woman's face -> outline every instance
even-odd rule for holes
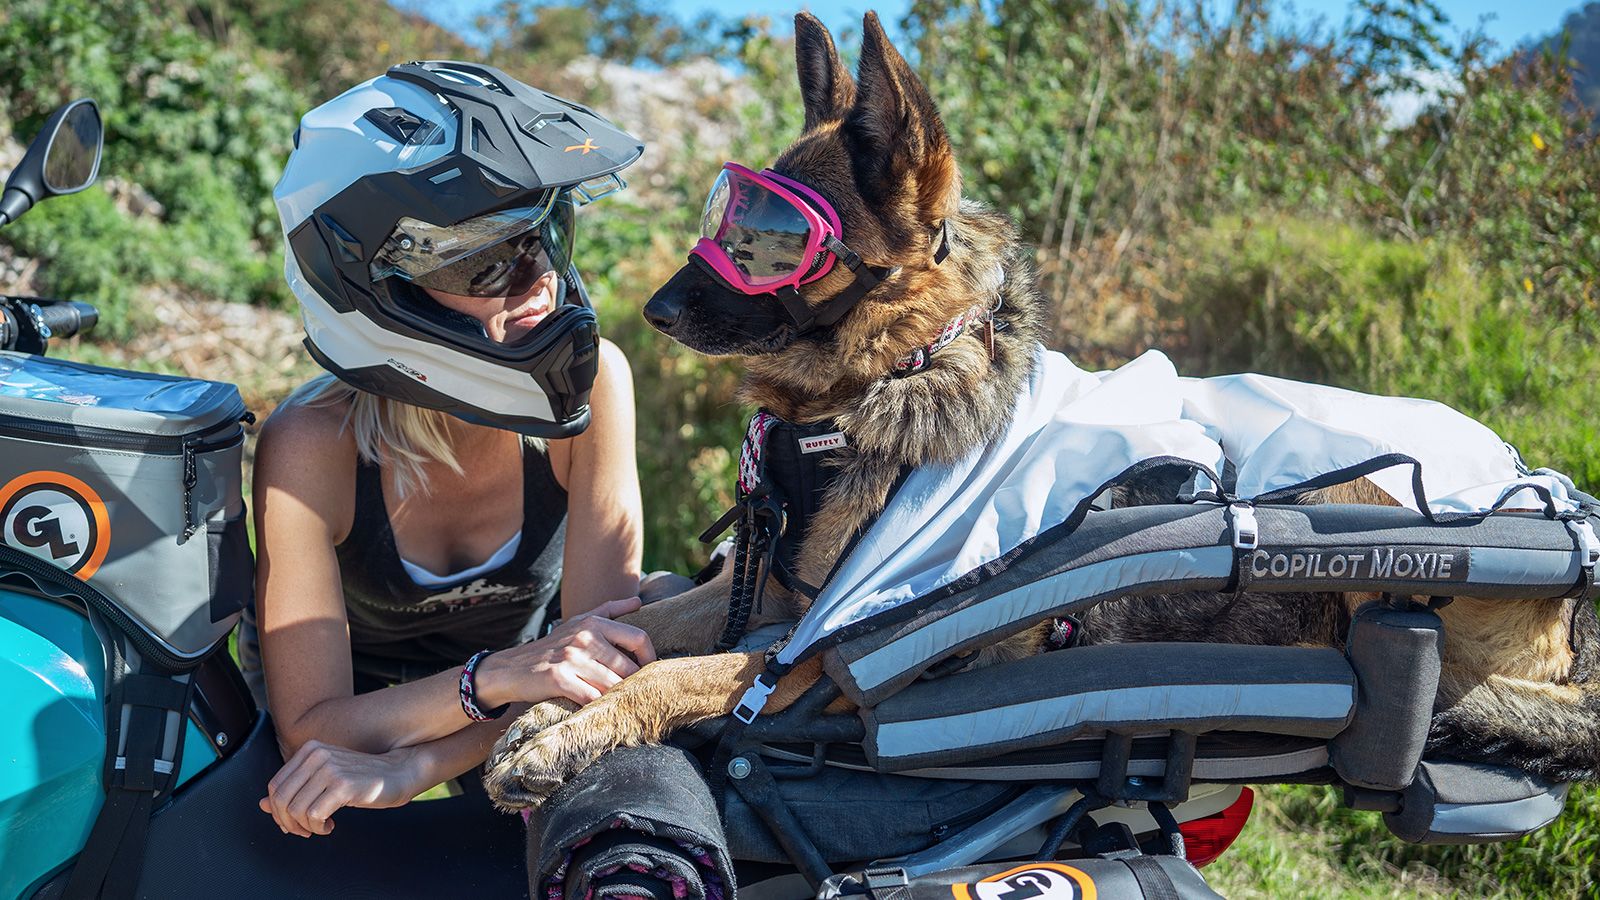
[[[555,271],[547,271],[524,293],[501,297],[477,297],[453,294],[429,288],[424,288],[436,301],[450,309],[472,317],[483,325],[490,339],[498,343],[516,343],[523,338],[553,310],[557,294],[557,277]]]

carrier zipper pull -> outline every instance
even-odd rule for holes
[[[190,437],[182,441],[183,520],[184,527],[179,543],[187,541],[197,530],[193,520],[193,489],[197,483],[197,466],[195,449],[200,442],[196,437]]]

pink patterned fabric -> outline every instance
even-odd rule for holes
[[[777,417],[761,409],[752,416],[747,427],[747,433],[741,447],[737,487],[740,498],[750,495],[759,484],[761,472],[761,457],[764,449],[767,431],[774,422],[778,421]]]
[[[674,842],[689,855],[704,874],[704,900],[725,900],[726,888],[717,872],[716,862],[708,849],[696,845]],[[651,868],[635,864],[624,867],[620,865],[595,871],[589,878],[592,882],[616,873],[624,868],[665,881],[671,886],[675,900],[687,900],[691,893],[688,881],[663,867]],[[560,865],[551,873],[542,886],[544,900],[563,900],[565,893],[565,882],[575,851],[591,841],[592,837],[578,842],[568,849]],[[619,819],[610,823],[609,829],[627,828],[626,823]],[[612,895],[612,900],[634,900],[626,895]],[[590,890],[585,892],[583,900],[592,900],[594,893]],[[652,900],[640,895],[636,900]]]

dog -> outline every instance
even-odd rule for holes
[[[795,574],[807,584],[821,585],[850,540],[883,507],[903,467],[956,461],[1001,433],[1047,327],[1048,307],[1025,249],[1009,219],[961,195],[961,180],[951,143],[929,92],[868,12],[856,78],[843,67],[829,32],[809,13],[796,17],[796,59],[805,115],[803,133],[775,162],[772,169],[813,189],[836,208],[848,248],[887,275],[829,329],[797,336],[794,316],[771,298],[740,293],[692,260],[652,297],[644,311],[652,326],[694,350],[741,359],[747,370],[741,398],[794,424],[832,420],[848,437],[848,447],[834,453],[832,479],[799,545]],[[1444,608],[1443,670],[1429,740],[1428,754],[1507,764],[1556,780],[1594,779],[1600,766],[1600,630],[1589,601],[1479,601],[1464,597]],[[612,748],[662,740],[679,727],[730,713],[765,663],[762,652],[706,654],[725,622],[731,579],[727,566],[718,578],[625,617],[648,632],[660,654],[698,654],[654,662],[581,710],[564,701],[538,704],[517,720],[498,743],[486,770],[486,785],[495,801],[507,810],[538,805],[561,784]],[[1360,594],[1273,595],[1244,593],[1129,598],[1102,604],[1082,617],[1083,642],[1199,641],[1341,647],[1353,610],[1374,597]],[[928,345],[955,317],[996,297],[991,329],[967,329],[914,375],[890,376],[907,350]],[[968,665],[986,665],[1043,651],[1050,627],[1047,623],[982,650]],[[765,710],[780,711],[822,676],[814,657],[780,678]],[[851,286],[851,272],[839,265],[798,291],[808,310],[820,310]],[[1305,502],[1393,503],[1372,484],[1361,480],[1323,490]],[[798,618],[808,600],[772,580],[764,607],[771,621]],[[1138,502],[1136,487],[1125,490],[1121,502]]]

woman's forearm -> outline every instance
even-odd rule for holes
[[[363,694],[326,699],[312,706],[293,721],[278,723],[278,730],[285,755],[291,755],[306,741],[313,740],[370,753],[381,753],[395,748],[413,746],[452,736],[472,723],[461,708],[458,690],[460,669],[450,669],[429,677]]]
[[[419,768],[423,774],[424,790],[452,779],[482,764],[491,752],[496,741],[508,725],[525,709],[526,705],[516,705],[502,718],[489,722],[475,723],[451,735],[411,748],[419,754]]]

